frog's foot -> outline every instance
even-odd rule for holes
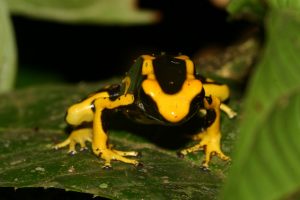
[[[231,109],[228,105],[221,103],[220,108],[223,112],[225,112],[230,119],[234,118],[237,114],[234,110]]]
[[[54,146],[54,149],[59,149],[65,147],[69,145],[69,149],[68,153],[69,153],[72,155],[76,154],[76,144],[78,144],[82,147],[81,148],[80,150],[82,151],[87,149],[86,144],[86,142],[92,142],[92,129],[90,128],[81,128],[83,129],[79,129],[72,131],[72,132],[68,138],[64,141]]]
[[[177,154],[181,157],[182,157],[188,154],[189,153],[199,151],[204,149],[205,153],[205,158],[202,164],[202,165],[204,168],[208,168],[210,160],[211,160],[211,156],[214,155],[218,156],[220,159],[225,160],[230,160],[230,158],[224,154],[221,150],[220,145],[221,134],[215,134],[213,135],[208,133],[208,132],[204,132],[202,133],[197,135],[197,139],[198,139],[202,140],[196,145],[192,147],[182,150]]]
[[[124,156],[132,156],[134,157],[139,156],[139,153],[134,151],[122,151],[116,150],[109,148],[101,150],[97,149],[93,152],[103,159],[105,163],[104,164],[103,168],[107,169],[111,168],[111,161],[120,161],[126,163],[131,164],[137,167],[143,166],[142,165],[142,164],[136,160],[127,158]]]

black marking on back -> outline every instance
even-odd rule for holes
[[[108,109],[104,109],[102,112],[101,119],[97,119],[97,120],[101,120],[102,128],[105,133],[109,132],[108,131],[109,113],[110,113]]]
[[[154,73],[157,80],[162,89],[165,93],[172,94],[179,92],[186,78],[186,65],[184,60],[178,59],[170,56],[164,55],[160,56],[158,56],[153,62]]]

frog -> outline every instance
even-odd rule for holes
[[[177,151],[177,155],[182,158],[188,154],[199,151],[204,150],[204,158],[202,163],[202,167],[208,169],[212,156],[216,156],[225,161],[229,161],[230,157],[224,154],[221,148],[221,134],[220,125],[221,111],[225,112],[229,118],[235,117],[237,113],[225,103],[230,98],[230,90],[228,85],[218,83],[211,79],[202,77],[196,69],[192,60],[186,55],[179,54],[174,56],[165,54],[157,55],[152,54],[150,55],[142,55],[135,60],[133,64],[120,83],[110,84],[91,94],[82,100],[70,106],[66,111],[65,120],[68,125],[72,127],[72,131],[66,140],[53,146],[56,150],[68,146],[70,155],[77,153],[76,146],[80,144],[81,150],[87,149],[86,142],[92,143],[92,152],[104,161],[103,168],[108,169],[112,168],[111,161],[118,161],[136,166],[144,166],[139,160],[140,153],[136,151],[123,151],[115,149],[109,142],[107,122],[109,114],[113,112],[122,114],[136,122],[144,124],[156,124],[164,126],[179,126],[193,119],[205,120],[205,127],[201,129],[191,137],[197,144]],[[90,122],[90,126],[84,126],[82,125]]]

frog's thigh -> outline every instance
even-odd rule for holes
[[[212,82],[213,83],[207,83],[203,84],[203,88],[204,86],[206,96],[213,96],[218,98],[222,102],[223,102],[229,98],[230,94],[230,90],[228,86],[223,84],[224,85],[216,84]],[[226,113],[229,118],[233,118],[238,114],[233,110],[227,105],[223,103],[221,103],[220,108],[222,111]]]
[[[205,91],[205,95],[208,96],[212,96],[216,97],[222,101],[220,102],[222,102],[229,98],[230,94],[230,90],[228,86],[224,84],[216,84],[212,82],[213,83],[204,83],[203,86]]]

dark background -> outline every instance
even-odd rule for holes
[[[22,76],[22,72],[33,71],[51,73],[63,80],[64,82],[93,81],[98,81],[106,78],[123,74],[131,65],[134,59],[142,54],[148,54],[164,52],[176,54],[181,53],[192,56],[199,50],[211,44],[221,44],[225,45],[231,42],[248,25],[244,22],[228,22],[228,15],[225,10],[218,9],[205,0],[166,0],[162,1],[156,0],[140,0],[138,6],[140,9],[151,9],[156,11],[160,11],[162,18],[158,24],[139,26],[115,26],[83,25],[65,24],[47,21],[41,21],[20,17],[13,17],[13,20],[17,42],[20,68],[19,75]]]

